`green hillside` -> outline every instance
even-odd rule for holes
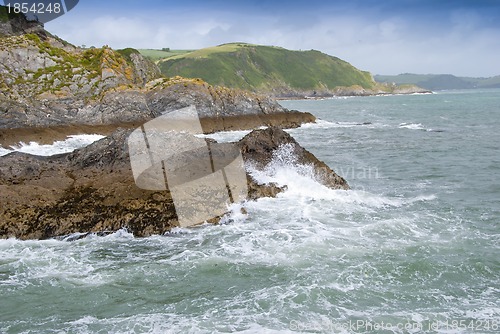
[[[177,75],[185,77],[200,78],[211,84],[256,91],[283,90],[309,91],[313,90],[328,91],[340,86],[348,87],[356,85],[366,89],[372,89],[375,84],[369,72],[361,71],[341,59],[314,50],[308,51],[292,51],[277,47],[264,46],[241,43],[231,43],[175,56],[160,61],[159,66],[163,74],[169,77]]]
[[[154,49],[139,49],[138,51],[144,56],[152,60],[152,61],[156,61],[167,58],[187,53],[194,51],[195,50],[173,50],[167,49],[169,50],[163,49],[164,50]]]
[[[448,74],[425,74],[425,75],[405,73],[394,76],[384,75],[377,75],[374,77],[377,82],[384,83],[394,83],[399,85],[404,84],[414,84],[427,89],[434,90],[466,89],[483,88],[500,88],[500,76],[488,78],[459,77]]]

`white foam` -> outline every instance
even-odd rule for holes
[[[222,131],[210,134],[201,134],[195,135],[196,137],[201,138],[209,138],[215,140],[220,143],[227,142],[234,142],[238,141],[248,134],[254,130],[236,130],[234,131]],[[265,129],[268,127],[264,126],[262,126],[257,129]]]
[[[0,157],[3,156],[7,155],[8,154],[13,152],[13,151],[5,149],[4,148],[0,146]]]
[[[317,120],[313,123],[306,123],[301,125],[300,128],[305,129],[326,129],[335,127],[336,124],[335,123],[320,119],[315,119]]]
[[[258,170],[251,163],[246,166],[249,173],[258,183],[263,184],[275,183],[281,187],[286,186],[286,191],[278,196],[289,198],[294,201],[305,199],[332,201],[336,203],[345,205],[350,204],[354,204],[366,207],[376,208],[380,208],[388,206],[398,207],[422,201],[430,201],[436,199],[436,195],[423,195],[412,198],[405,198],[389,197],[375,194],[361,190],[333,190],[320,183],[316,176],[312,165],[307,165],[299,164],[293,150],[293,145],[289,144],[285,144],[278,148],[273,154],[272,161],[268,164],[264,170]]]
[[[20,152],[40,156],[50,156],[65,153],[69,153],[75,150],[89,145],[105,137],[97,134],[91,134],[89,135],[72,135],[63,141],[57,141],[50,145],[41,145],[36,142],[31,142],[28,144],[22,142],[17,145],[10,146],[10,149],[5,149],[0,147],[0,156],[3,156],[13,152]]]
[[[399,128],[404,128],[414,130],[426,130],[421,123],[401,123],[400,125],[399,123]]]
[[[313,123],[306,123],[301,125],[298,129],[320,129],[343,128],[365,127],[369,128],[377,128],[386,127],[387,125],[369,122],[358,122],[342,121],[334,122],[318,119]],[[290,129],[286,131],[292,131],[296,129]]]
[[[435,93],[431,91],[429,92],[420,92],[419,94],[419,92],[408,94],[411,95],[431,95],[435,94]]]

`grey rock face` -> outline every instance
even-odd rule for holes
[[[31,21],[26,20],[25,16],[20,14],[13,14],[8,14],[8,19],[4,21],[0,21],[0,37],[19,35],[29,33],[44,33],[43,24],[39,22]],[[7,7],[1,6],[0,10],[7,12]]]

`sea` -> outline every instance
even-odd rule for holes
[[[319,100],[279,101],[287,108],[311,112],[318,118],[318,122],[287,131],[302,145],[348,181],[351,190],[330,190],[315,180],[310,168],[298,165],[288,147],[280,147],[266,172],[251,171],[257,180],[289,186],[278,198],[266,198],[233,205],[220,224],[173,230],[165,235],[137,239],[124,229],[107,236],[92,236],[76,241],[54,240],[34,241],[0,240],[0,333],[500,333],[500,89],[437,92],[433,94],[335,98]],[[84,145],[100,137],[74,137],[56,147],[26,144],[4,150],[3,154],[29,146],[31,153],[49,155],[72,146]],[[212,136],[221,141],[238,140],[245,132],[221,132]]]

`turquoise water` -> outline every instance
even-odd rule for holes
[[[499,333],[500,320],[500,90],[442,92],[430,95],[390,96],[281,102],[287,107],[311,112],[321,119],[317,123],[288,131],[305,147],[347,179],[353,191],[331,191],[313,180],[308,166],[296,166],[286,146],[276,153],[277,159],[265,173],[253,172],[256,179],[288,184],[288,191],[277,198],[244,203],[249,215],[240,214],[237,206],[221,225],[176,230],[168,235],[136,240],[124,230],[106,237],[93,237],[73,242],[0,240],[0,332],[13,333],[290,333],[294,332],[385,333]],[[235,133],[218,136],[234,139]]]

